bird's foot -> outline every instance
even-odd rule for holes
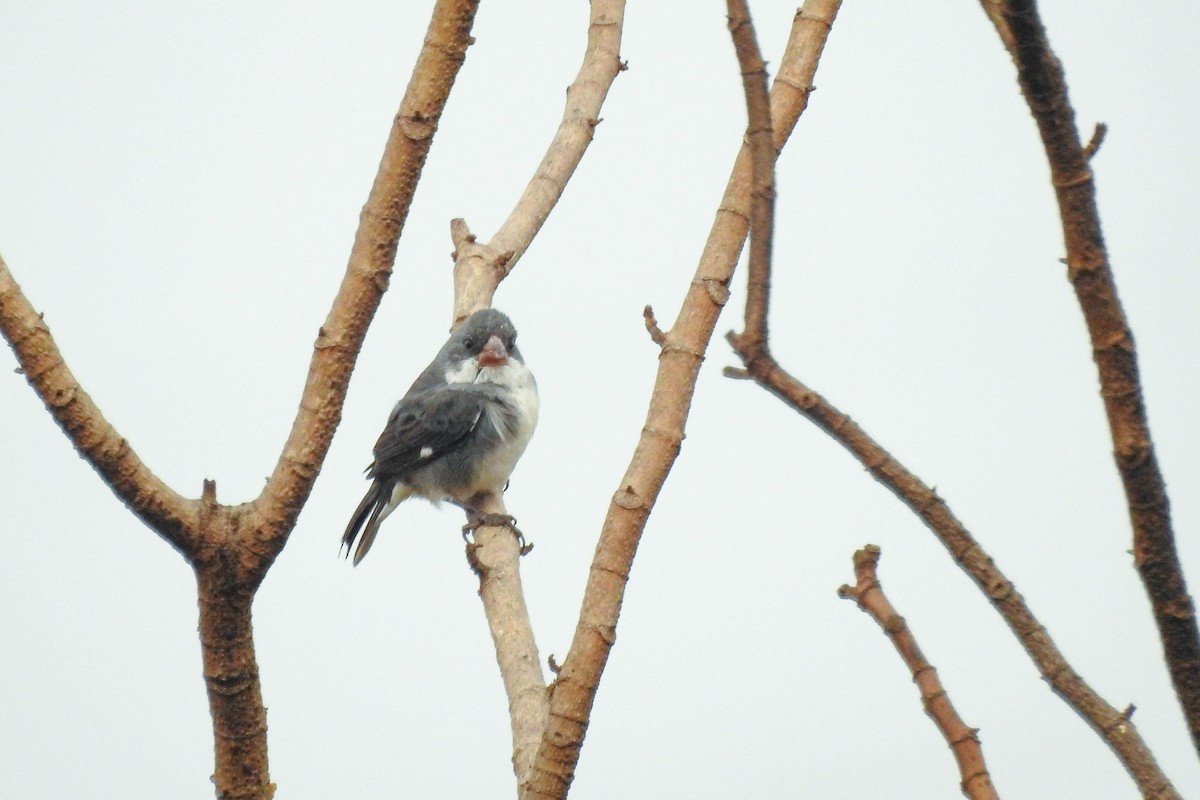
[[[527,543],[523,534],[516,526],[516,518],[508,514],[480,513],[468,508],[468,522],[462,527],[462,534],[465,542],[472,543],[471,534],[480,527],[489,526],[506,527],[513,533],[518,542],[520,555],[527,555],[533,548],[533,543]]]

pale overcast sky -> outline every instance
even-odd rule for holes
[[[430,3],[84,3],[7,0],[0,14],[0,250],[86,389],[153,471],[189,497],[212,477],[224,503],[253,498],[272,468],[293,418],[314,338],[341,278],[359,211],[425,29]],[[847,2],[830,37],[811,105],[780,161],[773,348],[783,363],[842,408],[947,499],[1022,592],[1077,670],[1115,707],[1137,704],[1134,720],[1183,796],[1200,796],[1200,772],[1163,666],[1145,595],[1129,558],[1130,534],[1083,322],[1063,268],[1061,235],[1043,154],[1008,57],[976,2],[874,2]],[[958,798],[956,767],[889,641],[835,589],[852,578],[851,552],[869,541],[883,546],[881,577],[968,724],[978,727],[994,782],[1004,797],[1131,800],[1139,795],[1105,745],[1049,690],[1004,624],[927,530],[837,445],[758,388],[720,376],[736,360],[718,335],[704,367],[681,457],[647,526],[571,798]],[[583,51],[586,3],[485,3],[405,230],[394,276],[355,371],[341,428],[301,521],[258,595],[254,625],[270,726],[271,772],[282,799],[512,797],[507,705],[454,511],[413,503],[389,518],[369,559],[356,570],[337,557],[340,533],[366,487],[361,473],[388,410],[444,339],[451,311],[449,219],[461,215],[484,238],[505,218],[552,136]],[[745,126],[745,110],[722,2],[631,3],[618,76],[591,149],[543,231],[495,299],[514,319],[542,391],[542,426],[514,476],[507,503],[536,547],[521,568],[542,656],[566,654],[600,523],[641,428],[658,354],[641,327],[646,302],[669,324],[687,287]],[[0,796],[25,799],[211,798],[211,730],[201,673],[192,572],[174,551],[130,515],[74,453],[8,357],[0,372],[0,642]],[[1196,253],[1200,7],[1177,0],[1146,5],[1061,0],[1041,4],[1084,131],[1103,120],[1111,131],[1095,163],[1104,232],[1140,355],[1152,427],[1192,588],[1200,588],[1200,426],[1200,262]],[[752,2],[767,59],[778,62],[795,5]],[[740,326],[741,273],[717,333]]]

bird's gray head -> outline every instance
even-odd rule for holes
[[[475,312],[454,332],[445,346],[440,361],[449,368],[445,375],[448,383],[465,383],[474,382],[481,371],[488,367],[501,368],[514,361],[520,364],[524,363],[516,344],[516,329],[507,315],[495,309],[488,308]]]

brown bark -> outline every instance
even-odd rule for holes
[[[600,123],[599,112],[616,75],[625,68],[619,56],[624,20],[625,0],[591,0],[586,50],[577,76],[568,88],[563,118],[537,170],[506,220],[488,243],[477,242],[464,221],[458,218],[452,222],[452,237],[454,245],[454,326],[476,310],[489,306],[497,286],[513,269],[555,206],[592,140],[596,126]]]
[[[213,778],[219,800],[268,800],[275,794],[268,767],[265,714],[253,644],[251,609],[254,594],[285,543],[320,470],[340,418],[348,381],[368,326],[387,287],[399,236],[442,110],[468,47],[477,0],[439,0],[435,7],[423,47],[387,143],[375,182],[364,208],[343,282],[324,325],[320,328],[296,419],[275,469],[260,497],[248,505],[219,506],[214,483],[206,480],[201,500],[184,499],[154,476],[104,417],[68,370],[45,325],[22,294],[5,265],[0,260],[0,327],[28,380],[81,455],[88,460],[121,501],[191,562],[197,577],[202,654],[214,734],[215,766]]]
[[[294,423],[268,484],[254,505],[255,522],[248,527],[268,565],[277,556],[309,494],[338,424],[349,379],[368,327],[389,284],[399,238],[449,92],[465,58],[478,0],[440,0],[435,6],[423,46],[388,138],[374,182],[362,212],[343,281],[326,320],[318,331],[307,379]]]
[[[629,466],[613,496],[589,574],[579,620],[570,650],[549,690],[550,716],[530,781],[521,798],[564,798],[573,778],[599,682],[613,644],[625,587],[645,523],[679,451],[699,368],[719,314],[729,295],[728,285],[749,224],[750,165],[747,147],[741,149],[703,254],[674,326],[661,334],[660,364],[643,430]],[[815,68],[840,2],[836,0],[808,0],[796,17],[772,92],[771,103],[776,148],[782,147],[805,106]]]
[[[82,457],[92,466],[121,502],[176,549],[183,553],[193,551],[197,545],[196,530],[198,507],[196,503],[181,496],[159,479],[141,460],[130,445],[108,421],[69,369],[55,343],[48,326],[26,298],[4,261],[0,257],[0,330],[16,356],[21,372]]]
[[[727,0],[728,24],[741,70],[748,120],[746,139],[751,159],[751,175],[750,244],[748,268],[746,314],[754,319],[746,325],[758,346],[765,346],[767,335],[769,296],[769,270],[763,265],[770,265],[772,256],[775,195],[775,165],[778,152],[774,147],[770,104],[766,70],[745,0]]]
[[[766,332],[766,311],[771,266],[769,258],[759,257],[748,264],[748,284],[762,290],[748,296],[744,331],[728,337],[746,368],[726,371],[733,377],[751,378],[811,421],[854,454],[869,471],[918,515],[974,580],[1005,619],[1054,691],[1084,718],[1109,745],[1147,798],[1174,798],[1179,797],[1127,716],[1118,712],[1095,693],[1070,666],[1017,591],[935,491],[921,482],[843,413],[783,369],[770,354]],[[997,12],[985,1],[990,16]]]
[[[855,586],[843,585],[838,591],[840,597],[853,599],[861,610],[870,615],[890,639],[907,666],[919,690],[925,711],[935,723],[950,747],[958,765],[963,793],[973,800],[998,800],[999,796],[993,785],[984,760],[977,729],[969,728],[958,715],[933,666],[927,661],[906,621],[894,608],[884,593],[877,577],[877,567],[882,550],[874,545],[868,545],[862,550],[856,551],[853,558],[856,580]]]
[[[274,796],[275,787],[269,777],[266,715],[254,647],[251,614],[255,586],[239,582],[235,576],[240,570],[227,562],[232,553],[222,549],[214,560],[195,564],[199,610],[198,630],[201,644],[203,671],[212,719],[216,768],[213,777],[218,800],[267,800]],[[232,532],[232,516],[214,508],[213,522]],[[206,530],[211,532],[217,529],[211,525]]]
[[[454,310],[452,328],[479,308],[489,307],[499,283],[510,273],[552,211],[591,142],[603,102],[618,73],[624,68],[619,57],[624,17],[625,0],[592,0],[585,52],[577,76],[568,89],[563,118],[537,170],[503,225],[488,243],[479,242],[462,219],[451,221],[451,235],[454,246]],[[545,729],[548,708],[545,681],[520,578],[518,544],[507,528],[487,526],[478,529],[468,549],[468,560],[480,579],[480,595],[508,700],[513,743],[513,766],[520,792],[530,779],[534,760]],[[508,514],[502,497],[488,497],[482,510],[498,514]]]
[[[1072,668],[1020,594],[938,494],[897,461],[849,417],[834,407],[823,397],[783,370],[769,353],[738,350],[736,335],[730,338],[747,369],[740,376],[749,377],[822,429],[860,461],[873,477],[891,491],[921,519],[980,588],[1007,623],[1052,689],[1104,739],[1130,774],[1145,797],[1163,800],[1180,798],[1128,717],[1109,705]]]
[[[1193,600],[1189,594],[1175,544],[1166,489],[1150,435],[1133,336],[1118,297],[1102,233],[1096,199],[1095,180],[1089,162],[1104,134],[1098,127],[1093,143],[1081,144],[1061,63],[1052,52],[1034,0],[986,0],[983,5],[1015,62],[1022,92],[1036,121],[1050,167],[1066,244],[1068,276],[1075,290],[1089,333],[1114,449],[1115,462],[1122,481],[1132,526],[1135,563],[1151,603],[1166,662],[1195,747],[1200,753],[1200,637]]]

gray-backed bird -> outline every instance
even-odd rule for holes
[[[536,382],[516,346],[517,331],[507,316],[494,308],[474,312],[452,335],[392,411],[374,450],[374,461],[366,470],[373,483],[355,512],[341,541],[348,553],[362,530],[352,561],[356,566],[370,549],[385,518],[403,501],[415,495],[434,502],[449,501],[464,508],[476,521],[482,517],[473,502],[487,493],[501,494],[536,427],[539,405]]]

